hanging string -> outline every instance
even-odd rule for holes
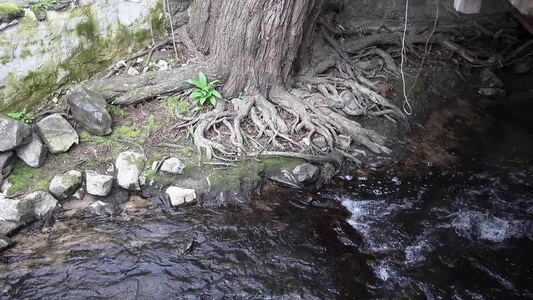
[[[434,21],[433,28],[426,41],[424,48],[424,54],[416,75],[414,79],[414,82],[409,89],[408,93],[406,94],[410,95],[412,90],[415,88],[418,83],[418,79],[421,73],[426,59],[429,52],[429,46],[428,48],[429,42],[430,40],[436,30],[438,22],[439,14],[439,0],[435,0],[436,10],[435,20]]]
[[[412,109],[407,96],[406,87],[405,74],[403,68],[404,68],[405,56],[405,42],[407,27],[408,18],[408,14],[409,0],[406,0],[405,18],[404,29],[402,38],[401,59],[400,69],[402,80],[402,89],[404,98],[403,107],[404,112],[408,115],[408,116],[412,114]]]

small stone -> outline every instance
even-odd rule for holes
[[[3,152],[15,149],[30,142],[32,139],[32,131],[31,126],[22,122],[15,120],[3,118],[0,118],[0,152]]]
[[[85,173],[86,177],[86,190],[87,194],[98,196],[105,196],[109,195],[112,189],[114,177],[113,176],[103,175],[91,170],[87,170]]]
[[[306,164],[302,164],[295,167],[292,172],[297,183],[307,183],[316,181],[318,177],[319,173],[319,169],[318,167],[308,163],[304,163]]]
[[[112,204],[103,202],[101,201],[97,201],[88,206],[89,213],[102,216],[109,215],[113,215],[117,212],[115,208]]]
[[[127,73],[130,76],[135,76],[140,74],[138,70],[137,69],[133,67],[129,67]]]
[[[80,200],[82,200],[84,198],[85,194],[85,190],[83,186],[82,186],[78,188],[78,190],[71,195],[69,199]]]
[[[55,153],[53,154],[62,153],[68,151],[72,145],[80,143],[77,132],[72,127],[58,112],[45,118],[36,124],[37,131],[45,144],[46,144],[50,152]]]
[[[314,145],[321,149],[327,148],[328,146],[328,144],[325,137],[324,136],[320,136],[318,137],[313,139],[312,141]]]
[[[185,166],[179,159],[175,157],[171,157],[163,161],[161,165],[160,170],[168,173],[177,174],[182,174],[185,167]]]
[[[339,135],[337,141],[336,139],[336,144],[339,148],[344,149],[349,149],[350,147],[351,141],[352,141],[350,136],[343,135]]]
[[[169,64],[165,61],[163,60],[159,60],[156,65],[157,70],[160,71],[166,71],[170,69],[170,68]]]
[[[269,178],[280,183],[294,187],[298,187],[304,184],[311,183],[317,180],[320,172],[320,168],[308,163],[292,166],[288,166],[281,169],[278,174],[274,174]]]
[[[140,191],[140,186],[139,178],[142,171],[144,170],[147,159],[145,155],[129,151],[127,151],[119,154],[116,161],[117,177],[118,184],[123,188],[132,191]]]
[[[506,95],[506,91],[502,89],[496,88],[481,88],[478,90],[478,94],[485,96],[494,97],[502,97]]]
[[[48,151],[45,145],[41,141],[39,137],[34,133],[32,136],[32,141],[28,144],[16,149],[16,155],[25,163],[29,166],[34,168],[39,167],[43,165],[45,161],[46,155]]]
[[[190,189],[182,188],[174,186],[169,186],[165,192],[165,193],[170,200],[170,201],[173,206],[177,206],[192,202],[197,199],[196,198],[196,194],[194,189]]]
[[[50,184],[49,191],[53,196],[60,200],[66,199],[76,192],[81,185],[82,181],[82,175],[80,171],[72,170],[60,175],[56,175],[52,180]]]

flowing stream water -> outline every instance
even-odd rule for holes
[[[446,168],[428,167],[408,176],[394,168],[342,176],[315,192],[280,187],[267,183],[259,194],[243,204],[222,206],[192,206],[175,210],[156,199],[127,201],[121,213],[114,217],[62,218],[37,233],[25,230],[14,236],[16,246],[0,254],[0,299],[473,299],[516,299],[533,297],[533,123],[528,113],[533,107],[527,102],[519,114],[510,113],[501,107],[493,110],[494,126],[486,133],[492,137],[489,146],[479,146],[459,163]]]

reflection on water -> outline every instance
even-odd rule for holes
[[[323,299],[508,299],[533,297],[533,127],[517,127],[511,118],[501,118],[496,125],[497,142],[452,167],[440,169],[428,165],[426,171],[408,175],[395,169],[346,175],[315,193],[266,185],[260,195],[239,206],[204,207],[196,206],[173,210],[156,200],[141,206],[126,204],[120,215],[110,218],[58,219],[49,232],[34,235],[22,233],[14,237],[18,245],[0,255],[0,299]],[[315,200],[307,205],[310,195]]]
[[[3,267],[0,271],[0,299],[177,299],[190,298],[221,299],[275,298],[288,299],[318,299],[344,297],[352,295],[368,296],[365,285],[357,282],[372,282],[372,271],[367,268],[365,273],[352,278],[343,278],[346,274],[350,277],[359,270],[365,270],[364,261],[353,246],[352,237],[342,230],[355,231],[344,221],[347,215],[338,204],[320,208],[307,208],[299,202],[299,191],[266,185],[260,197],[248,204],[215,208],[190,207],[175,211],[162,208],[164,204],[156,202],[147,207],[125,209],[119,216],[105,219],[94,218],[81,220],[57,221],[50,232],[33,235],[20,234],[14,237],[20,244],[0,255]],[[341,234],[347,246],[335,238]]]

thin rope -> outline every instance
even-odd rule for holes
[[[429,50],[428,48],[429,42],[431,38],[436,30],[438,22],[439,14],[439,0],[435,0],[436,8],[436,13],[434,22],[432,30],[427,39],[424,48],[424,54],[422,60],[420,64],[413,84],[409,89],[410,90],[406,93],[410,96],[411,92],[417,84],[418,83],[418,79],[421,73],[423,65],[424,64],[428,54]]]
[[[401,60],[400,69],[402,80],[402,87],[404,99],[403,105],[403,110],[408,116],[412,114],[412,109],[407,96],[406,89],[406,84],[404,70],[403,70],[405,59],[405,41],[407,28],[408,14],[409,0],[406,0],[405,19],[404,29],[402,39]]]

